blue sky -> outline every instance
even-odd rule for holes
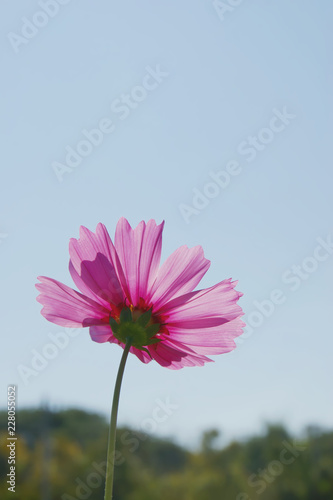
[[[1,5],[2,61],[1,98],[3,111],[1,124],[3,173],[0,219],[0,248],[2,267],[2,357],[1,401],[4,408],[7,384],[17,383],[19,407],[35,406],[47,400],[52,408],[79,407],[108,414],[121,350],[115,346],[92,343],[87,330],[71,333],[46,321],[41,315],[34,285],[38,275],[50,276],[73,287],[68,270],[68,240],[77,236],[80,224],[92,229],[102,221],[113,235],[117,220],[124,215],[134,227],[142,219],[166,220],[162,259],[182,244],[201,245],[212,264],[200,287],[210,286],[226,278],[238,279],[248,328],[236,350],[203,367],[172,372],[153,363],[145,366],[132,356],[128,361],[122,393],[119,422],[153,429],[159,435],[171,435],[185,443],[196,443],[202,430],[217,426],[227,440],[259,431],[265,422],[281,421],[297,432],[311,422],[328,427],[332,421],[332,346],[331,318],[333,254],[331,146],[332,76],[329,61],[332,45],[330,23],[333,7],[328,0],[317,5],[307,0],[269,2],[262,0],[216,4],[209,0],[174,2],[110,2],[22,0]],[[175,407],[163,422],[152,424],[155,407],[169,399]],[[47,347],[58,336],[66,345],[63,349]],[[44,351],[55,357],[32,367]],[[22,366],[35,371],[22,377]]]

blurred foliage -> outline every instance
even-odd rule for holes
[[[204,500],[221,499],[250,500],[259,498],[263,500],[333,500],[333,432],[325,432],[316,427],[309,427],[302,442],[296,441],[282,426],[272,425],[267,427],[265,435],[253,437],[243,442],[233,442],[221,449],[217,445],[218,431],[212,429],[202,434],[201,449],[195,452],[187,450],[168,440],[158,438],[127,428],[118,428],[114,496],[114,500]],[[8,470],[7,417],[5,412],[0,412],[0,435],[1,439],[0,460],[0,496],[2,500],[21,498],[28,500],[103,500],[104,478],[108,425],[103,417],[76,409],[57,412],[41,410],[21,410],[17,418],[18,438],[16,448],[16,495],[8,491],[7,478]]]

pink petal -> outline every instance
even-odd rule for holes
[[[98,343],[113,342],[111,343],[118,342],[118,341],[114,336],[110,326],[109,324],[104,324],[102,325],[92,326],[89,328],[89,332],[92,340]]]
[[[243,328],[246,324],[239,318],[237,318],[228,322],[215,327],[202,328],[196,329],[189,329],[172,327],[168,327],[170,338],[169,336],[170,341],[178,341],[194,350],[197,353],[203,355],[214,355],[226,353],[232,351],[236,346],[234,339],[243,333]]]
[[[105,249],[106,254],[111,262],[114,264],[117,273],[118,279],[124,294],[126,297],[128,294],[128,287],[123,269],[122,268],[120,260],[114,245],[105,226],[101,223],[98,223],[96,230],[96,234],[98,235],[99,239],[103,244]]]
[[[70,240],[69,249],[71,258],[70,267],[70,272],[75,283],[84,293],[88,294],[88,290],[90,290],[89,296],[105,306],[108,303],[118,304],[123,301],[124,296],[124,292],[121,281],[122,271],[117,269],[117,256],[105,226],[99,223],[96,229],[96,234],[86,228],[81,226],[80,231],[80,238],[77,240],[73,238]]]
[[[42,293],[36,299],[44,306],[41,312],[46,319],[56,324],[67,327],[82,327],[101,324],[108,320],[109,311],[96,302],[80,293],[57,281],[46,277],[38,277],[41,283],[36,284],[36,289]]]
[[[237,283],[228,279],[210,288],[186,294],[170,301],[163,306],[160,311],[169,333],[168,340],[180,342],[184,345],[189,347],[198,354],[207,354],[211,355],[229,352],[236,347],[234,340],[237,336],[241,335],[244,324],[240,318],[243,314],[241,307],[236,303],[242,294],[234,289]]]
[[[113,333],[109,324],[94,326],[89,328],[90,334],[93,341],[100,343],[108,342],[112,343],[116,343],[124,349],[125,345],[119,341],[116,337],[114,337]],[[138,357],[141,362],[146,363],[151,362],[151,357],[145,352],[138,349],[134,347],[130,347],[130,352]]]
[[[92,299],[97,302],[101,305],[108,309],[109,307],[110,309],[109,303],[108,301],[94,293],[77,272],[74,267],[71,260],[70,260],[69,265],[69,270],[72,278],[75,284],[80,291],[86,296]]]
[[[135,229],[132,229],[128,222],[125,218],[121,218],[117,225],[115,236],[115,245],[120,261],[123,270],[126,277],[129,293],[128,297],[131,303],[135,306],[139,305],[140,298],[145,300],[148,292],[152,285],[156,277],[160,261],[162,238],[162,233],[164,222],[157,226],[154,220],[149,220],[147,224],[142,220]]]
[[[176,341],[164,340],[159,343],[149,346],[149,351],[154,359],[162,366],[171,369],[177,370],[187,366],[203,366],[207,362],[213,362],[208,358],[196,353],[188,347]]]
[[[234,290],[237,282],[231,282],[231,279],[227,279],[209,288],[186,294],[170,301],[162,306],[159,312],[163,314],[167,319],[168,325],[174,326],[180,328],[198,328],[218,326],[234,319],[243,314],[241,307],[236,303],[243,294]]]
[[[141,350],[134,347],[131,347],[130,350],[131,353],[137,356],[140,361],[146,364],[152,361],[152,358],[146,352]],[[123,348],[125,347],[124,344],[120,344]]]
[[[189,248],[184,245],[171,254],[163,264],[158,272],[156,280],[151,290],[150,299],[154,304],[154,310],[156,311],[167,302],[174,298],[191,291],[195,288],[207,271],[210,265],[210,261],[205,259],[203,251],[201,246],[197,246],[193,248]]]

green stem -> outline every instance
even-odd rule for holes
[[[116,429],[118,408],[119,402],[119,398],[123,374],[129,350],[131,346],[131,341],[128,339],[126,343],[119,367],[116,381],[115,386],[112,406],[109,433],[108,443],[107,460],[106,479],[105,486],[105,493],[104,500],[111,500],[112,496],[114,473],[114,461],[116,438]]]

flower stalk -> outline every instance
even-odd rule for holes
[[[116,380],[113,399],[112,406],[108,441],[107,462],[104,500],[111,500],[112,496],[114,476],[115,448],[116,442],[116,434],[117,418],[121,385],[125,366],[130,347],[131,347],[131,339],[127,339],[123,354],[120,363]]]

